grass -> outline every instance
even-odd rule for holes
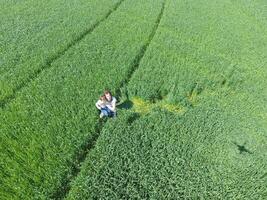
[[[94,21],[85,27],[93,27],[89,34],[84,34],[70,46],[64,41],[61,47],[65,50],[51,62],[49,66],[17,91],[11,100],[0,109],[0,154],[1,158],[0,165],[0,199],[180,199],[265,199],[267,195],[267,139],[266,135],[267,125],[266,54],[267,50],[266,21],[266,2],[262,0],[223,0],[194,1],[190,0],[167,0],[109,1],[76,1],[76,6],[69,2],[63,5],[61,1],[47,1],[44,11],[38,7],[44,3],[28,0],[27,1],[0,2],[5,31],[5,44],[10,45],[7,41],[18,38],[8,34],[15,30],[14,25],[10,30],[8,25],[18,13],[25,14],[24,18],[14,22],[26,21],[20,27],[28,27],[27,23],[33,24],[33,28],[19,34],[26,46],[20,45],[17,50],[26,55],[24,62],[16,61],[17,54],[7,50],[1,51],[6,57],[1,62],[4,67],[0,69],[0,91],[12,91],[0,95],[8,96],[14,93],[12,88],[18,83],[23,83],[32,72],[32,67],[40,69],[41,63],[61,52],[59,47],[32,49],[39,55],[28,61],[27,56],[31,57],[31,45],[36,39],[49,38],[46,34],[52,33],[51,41],[63,37],[59,32],[64,26],[57,26],[57,19],[61,19],[75,29],[78,37],[88,20],[80,21],[81,16]],[[108,86],[120,101],[117,118],[99,123],[98,114],[94,105],[98,97]],[[51,15],[47,30],[34,34],[48,11]],[[66,28],[66,37],[73,42],[72,29]],[[64,6],[70,6],[63,11],[50,9]],[[68,13],[74,9],[73,18],[69,19]],[[33,39],[24,39],[32,33]],[[19,62],[12,69],[13,62]],[[10,78],[12,74],[20,79]]]
[[[255,20],[249,10],[244,10],[244,1],[208,1],[203,2],[187,1],[174,1],[168,0],[166,4],[164,13],[159,27],[137,70],[133,74],[124,90],[132,104],[128,113],[121,112],[120,118],[105,125],[95,146],[84,163],[81,172],[73,182],[68,199],[224,199],[265,199],[267,195],[266,149],[267,145],[266,134],[267,127],[266,120],[266,88],[262,88],[266,83],[265,55],[267,38],[264,34],[266,28],[261,25],[266,21]],[[173,111],[177,109],[178,113]]]
[[[41,2],[31,0],[29,1],[22,1],[19,3],[10,5],[7,1],[1,2],[1,33],[0,38],[1,42],[0,83],[0,105],[5,104],[6,100],[11,97],[14,98],[13,95],[30,81],[35,78],[44,70],[50,67],[52,62],[62,55],[72,46],[85,35],[114,8],[119,1],[115,0],[110,1],[104,0],[97,1],[93,0],[88,1],[82,0],[77,0],[70,2],[63,0]]]
[[[235,11],[239,6],[229,1],[219,1],[195,3],[191,1],[187,3],[183,1],[167,1],[166,9],[169,11],[163,18],[155,38],[147,52],[147,56],[142,61],[140,69],[133,76],[129,84],[129,96],[139,96],[148,100],[158,99],[161,96],[165,96],[169,95],[169,100],[173,103],[182,103],[186,105],[190,104],[188,97],[193,88],[197,85],[197,93],[201,93],[205,89],[209,89],[216,90],[222,87],[228,87],[232,90],[240,91],[250,93],[255,96],[255,100],[262,99],[262,95],[267,92],[261,87],[266,84],[266,70],[263,66],[266,61],[264,57],[266,50],[266,43],[267,39],[264,33],[266,28],[260,26],[244,13]],[[258,77],[256,84],[255,77]]]
[[[237,107],[243,100],[238,101],[216,94],[211,99],[209,95],[203,97],[197,106],[189,109],[182,115],[163,109],[154,109],[142,115],[137,115],[129,111],[121,111],[119,119],[109,121],[104,127],[94,148],[90,153],[83,165],[81,172],[72,184],[68,199],[93,199],[97,198],[106,199],[255,199],[264,199],[267,193],[266,180],[266,138],[266,124],[258,121],[249,112],[244,115],[243,110],[250,110],[246,107]],[[223,102],[228,104],[226,107]]]
[[[94,149],[90,153],[83,165],[81,172],[72,184],[71,190],[67,199],[188,199],[264,199],[266,192],[266,163],[263,159],[266,153],[262,148],[267,146],[259,141],[243,142],[246,137],[240,133],[239,138],[232,138],[241,127],[233,123],[234,118],[223,115],[229,113],[214,103],[211,107],[201,106],[191,109],[181,116],[165,110],[155,110],[139,117],[128,111],[120,113],[120,118],[108,122],[104,127]],[[240,149],[247,149],[250,153],[244,151],[240,154]]]
[[[0,178],[3,186],[0,193],[1,198],[24,199],[30,196],[34,198],[50,198],[72,175],[72,169],[77,167],[80,163],[77,157],[82,146],[94,136],[98,116],[94,104],[105,88],[119,88],[124,81],[143,47],[147,42],[162,8],[162,1],[138,1],[134,3],[125,0],[120,6],[109,18],[95,29],[91,34],[87,36],[78,44],[74,46],[52,64],[51,68],[41,75],[27,86],[21,90],[13,101],[1,110],[0,122],[1,142],[1,167],[2,171]]]

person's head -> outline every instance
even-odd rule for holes
[[[105,95],[101,95],[103,96],[100,96],[100,100],[102,101],[106,101],[106,99]]]
[[[107,101],[112,101],[112,95],[110,91],[108,90],[107,89],[104,93],[104,95]]]

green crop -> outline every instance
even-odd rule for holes
[[[133,113],[129,111],[121,111],[118,119],[109,121],[102,130],[94,149],[89,154],[86,160],[83,164],[81,172],[72,184],[68,199],[255,199],[265,199],[267,192],[267,180],[266,171],[267,167],[266,154],[267,145],[266,136],[266,113],[257,109],[253,111],[250,104],[244,104],[246,96],[231,94],[216,94],[203,94],[195,107],[189,108],[183,113],[170,112],[167,108],[156,107],[145,113]],[[147,102],[145,108],[150,107]]]
[[[184,0],[159,0],[85,1],[77,0],[69,2],[61,0],[45,2],[27,0],[23,1],[1,1],[1,31],[0,90],[0,171],[0,199],[185,199],[267,199],[267,87],[267,34],[267,9],[265,0],[208,0],[204,1]],[[94,104],[105,88],[109,88],[120,101],[117,119],[98,120],[98,113]]]
[[[157,31],[137,69],[132,76],[124,90],[132,104],[132,111],[122,112],[120,118],[105,125],[94,148],[89,154],[82,167],[81,172],[73,182],[67,199],[265,199],[267,195],[267,150],[266,132],[267,128],[267,91],[265,86],[267,82],[266,59],[267,46],[266,27],[261,25],[266,23],[266,19],[258,17],[265,13],[257,12],[257,8],[261,10],[260,4],[249,2],[254,6],[249,6],[243,1],[183,1],[167,0],[165,11]],[[177,105],[173,108],[180,108],[184,112],[175,112],[167,106]]]
[[[121,113],[120,118],[107,123],[103,129],[94,149],[90,153],[82,168],[81,172],[73,183],[68,199],[255,199],[264,199],[267,193],[266,182],[266,150],[266,142],[262,143],[264,136],[248,136],[249,134],[239,133],[242,127],[236,126],[234,117],[228,117],[229,110],[225,111],[221,107],[210,101],[208,106],[204,105],[191,109],[182,116],[165,110],[158,109],[152,111],[148,114],[139,116],[133,113]]]
[[[9,4],[8,1],[1,2],[0,11],[1,22],[0,23],[1,30],[0,39],[0,90],[0,105],[5,103],[6,99],[13,95],[21,88],[28,84],[28,82],[35,78],[45,69],[50,67],[51,63],[67,51],[71,46],[84,37],[100,20],[104,19],[120,0],[74,0],[74,1],[58,0],[38,1],[30,0]]]
[[[261,25],[267,20],[257,21],[248,14],[240,10],[242,5],[231,1],[219,1],[198,2],[190,1],[167,1],[166,9],[169,11],[164,15],[155,37],[146,53],[146,57],[142,60],[140,69],[133,76],[129,84],[129,90],[130,96],[140,96],[148,100],[156,100],[162,98],[163,96],[168,98],[170,102],[177,103],[190,104],[189,98],[193,95],[198,94],[207,89],[216,90],[225,87],[229,88],[234,91],[244,92],[253,95],[256,101],[262,103],[262,95],[266,95],[266,90],[263,85],[267,85],[267,71],[265,65],[266,61],[267,43],[266,27]]]
[[[24,199],[30,196],[37,198],[54,197],[53,195],[56,191],[64,193],[64,182],[72,176],[72,169],[77,167],[79,163],[76,156],[81,151],[81,147],[97,135],[95,128],[98,116],[95,106],[96,101],[106,87],[110,87],[114,93],[126,79],[143,47],[147,42],[154,27],[162,6],[162,1],[126,1],[90,34],[53,63],[50,69],[43,73],[26,87],[22,89],[13,101],[0,111],[1,152],[1,172],[0,176],[1,186],[0,198]]]

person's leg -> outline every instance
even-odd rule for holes
[[[109,111],[105,108],[101,108],[100,118],[102,118],[106,116],[107,118],[109,115]]]
[[[112,111],[108,108],[107,107],[107,112],[109,117],[113,116],[112,115]]]
[[[116,112],[111,111],[108,107],[104,107],[106,108],[101,108],[101,111],[100,118],[105,117],[116,117]]]
[[[113,111],[111,117],[113,117],[113,118],[117,116],[116,110],[114,113]]]
[[[116,113],[112,111],[108,108],[106,108],[106,110],[108,114],[109,117],[113,117],[117,114]]]

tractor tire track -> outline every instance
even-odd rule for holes
[[[135,57],[131,65],[132,66],[128,72],[124,81],[122,81],[119,87],[115,92],[118,97],[122,96],[121,95],[121,88],[125,87],[128,83],[132,77],[135,71],[138,69],[143,58],[154,37],[157,31],[163,15],[165,9],[166,1],[168,0],[165,0],[162,5],[162,7],[158,17],[155,23],[155,25],[150,35],[149,36],[148,40],[141,48],[139,52]]]
[[[95,130],[88,141],[83,145],[82,145],[80,149],[82,149],[74,156],[74,160],[78,161],[77,162],[77,166],[73,166],[72,169],[71,176],[68,178],[66,178],[61,187],[57,189],[55,193],[50,197],[53,199],[64,199],[68,194],[71,188],[71,182],[77,177],[80,172],[82,164],[85,160],[89,152],[94,148],[100,134],[106,122],[106,120],[104,121],[99,119],[95,126]],[[166,1],[166,0],[162,3],[162,7],[156,21],[152,31],[149,36],[147,42],[140,48],[139,52],[135,57],[131,65],[132,66],[128,72],[125,79],[124,79],[116,90],[116,96],[118,97],[122,96],[120,92],[122,87],[125,87],[130,80],[135,71],[138,69],[143,58],[156,33],[162,18],[165,9]]]
[[[50,68],[51,68],[53,63],[60,58],[71,48],[80,42],[84,38],[88,35],[92,33],[98,26],[106,20],[107,20],[109,16],[119,8],[119,6],[126,0],[121,0],[117,3],[116,3],[114,7],[109,10],[109,11],[104,17],[94,24],[88,29],[83,32],[76,38],[63,49],[56,54],[52,57],[48,59],[44,65],[37,70],[30,74],[29,77],[14,88],[12,94],[8,96],[2,100],[0,100],[0,108],[4,109],[12,100],[16,98],[17,95],[22,89],[27,87],[32,82],[40,76],[44,71],[49,69]]]

